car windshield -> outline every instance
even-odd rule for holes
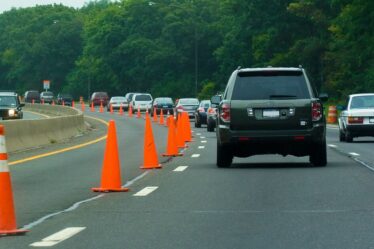
[[[126,101],[126,98],[124,97],[112,97],[111,100],[111,102],[122,102]]]
[[[374,108],[374,95],[369,95],[365,96],[357,96],[352,98],[350,108],[353,109],[369,109]]]
[[[15,96],[0,96],[0,106],[15,106],[17,105],[17,101]]]
[[[135,101],[150,101],[152,100],[150,95],[145,95],[146,94],[142,95],[136,95],[135,97]]]
[[[305,78],[303,75],[302,71],[257,71],[253,72],[239,72],[233,91],[232,98],[234,100],[253,100],[276,99],[306,99],[310,97]]]
[[[179,104],[184,105],[199,105],[199,101],[196,99],[180,99],[179,102]]]

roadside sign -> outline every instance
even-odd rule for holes
[[[49,90],[50,88],[50,81],[48,80],[44,80],[43,83],[43,87],[45,90]]]

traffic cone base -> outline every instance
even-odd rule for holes
[[[104,193],[111,192],[127,192],[130,190],[127,188],[92,188],[90,189],[94,192],[106,192]]]
[[[165,157],[174,157],[183,156],[184,154],[183,153],[173,154],[163,153],[162,156]]]
[[[161,166],[163,165],[159,164],[155,166],[142,166],[139,168],[144,169],[160,169],[163,167]]]

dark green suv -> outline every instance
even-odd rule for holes
[[[229,80],[222,98],[216,96],[211,99],[212,104],[218,104],[217,132],[217,167],[229,167],[234,157],[246,157],[261,154],[273,154],[301,156],[308,156],[313,166],[323,166],[327,165],[326,144],[326,125],[323,110],[322,100],[327,100],[327,94],[318,95],[316,89],[309,81],[303,68],[269,68],[256,68],[238,69],[233,72]]]
[[[0,120],[17,119],[22,119],[23,115],[22,108],[25,105],[20,103],[19,98],[17,94],[13,92],[1,92],[0,90]]]

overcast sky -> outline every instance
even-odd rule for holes
[[[3,11],[9,10],[13,7],[19,8],[20,7],[31,7],[37,5],[43,5],[57,3],[61,3],[66,6],[77,8],[79,8],[83,6],[85,2],[89,2],[89,0],[0,0],[0,13],[5,12]]]

